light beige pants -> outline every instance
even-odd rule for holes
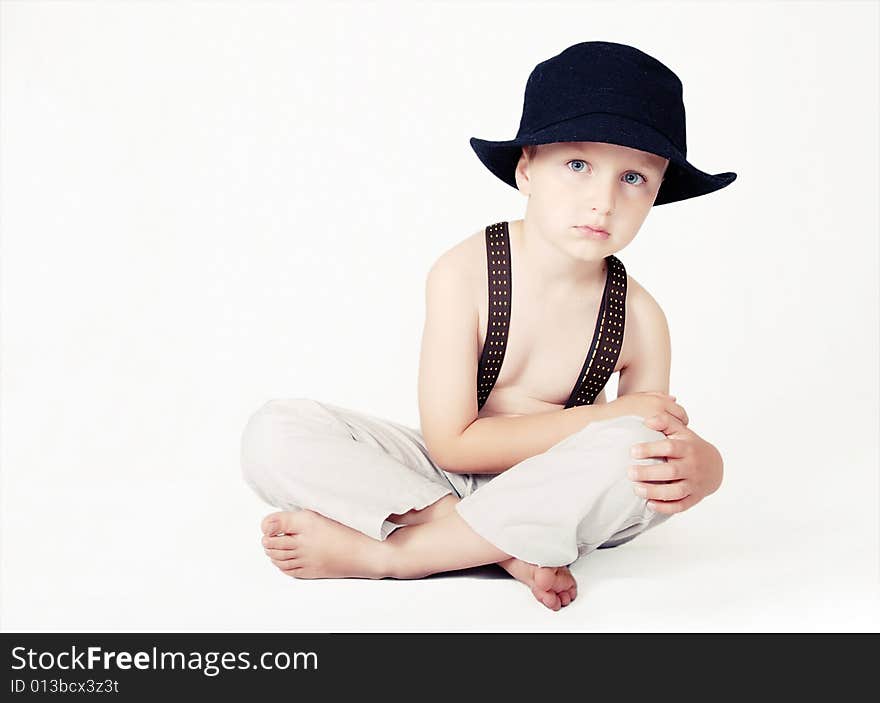
[[[592,423],[538,455],[528,458],[500,474],[460,474],[444,471],[430,458],[420,431],[383,418],[307,398],[269,400],[250,417],[241,437],[241,464],[244,480],[265,502],[282,510],[310,509],[381,541],[401,525],[388,521],[390,515],[424,508],[450,493],[462,498],[455,510],[474,531],[506,553],[539,566],[565,566],[595,549],[618,546],[670,517],[650,510],[645,499],[635,495],[626,473],[631,464],[656,464],[666,459],[632,459],[630,449],[633,444],[664,439],[665,435],[644,425],[643,417],[630,415]]]

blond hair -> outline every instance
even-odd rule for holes
[[[539,145],[524,145],[522,148],[524,153],[527,157],[529,161],[533,160],[536,153]],[[671,161],[667,159],[667,163],[661,176],[661,183],[664,181],[670,165]]]

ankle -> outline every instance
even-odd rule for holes
[[[454,494],[448,494],[429,507],[432,510],[430,519],[435,519],[443,517],[453,512],[456,504],[460,502],[460,498]]]
[[[379,566],[379,573],[378,578],[409,579],[413,577],[406,565],[406,559],[404,561],[401,546],[397,544],[398,532],[405,529],[409,529],[412,526],[404,525],[393,532],[384,540],[381,543],[381,554],[379,558],[376,562]]]
[[[414,525],[421,524],[441,518],[451,513],[454,509],[454,506],[461,500],[455,494],[448,494],[429,505],[419,510],[414,509],[400,515],[396,514],[390,515],[388,519],[394,523],[402,525]]]

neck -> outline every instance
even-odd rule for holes
[[[567,296],[574,290],[594,290],[603,288],[606,280],[606,263],[604,257],[594,260],[586,260],[573,257],[552,244],[523,220],[509,222],[510,238],[516,240],[521,253],[520,267],[532,285],[546,294],[560,293]]]

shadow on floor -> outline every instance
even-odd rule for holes
[[[506,571],[496,564],[488,564],[470,568],[444,572],[440,572],[426,576],[422,580],[427,579],[465,577],[474,577],[482,579],[512,579],[513,577]]]

